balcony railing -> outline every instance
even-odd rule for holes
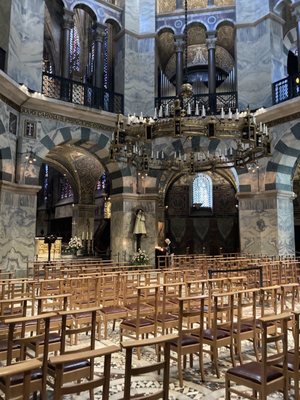
[[[87,84],[46,73],[43,73],[43,78],[42,93],[48,97],[96,109],[102,109],[106,111],[117,113],[123,113],[123,95],[119,94]]]
[[[288,100],[299,96],[300,94],[300,77],[297,73],[297,75],[289,76],[274,83],[273,83],[272,87],[273,105],[278,104]]]
[[[204,106],[206,110],[212,114],[220,113],[222,108],[227,112],[230,107],[233,113],[238,107],[238,103],[237,92],[225,92],[213,94],[197,94],[183,100],[186,107],[189,102],[193,114],[196,107],[197,102],[200,110]],[[158,110],[161,105],[164,109],[168,105],[170,110],[176,98],[175,96],[170,96],[168,97],[157,97],[155,100],[155,106]]]

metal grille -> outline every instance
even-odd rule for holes
[[[98,109],[100,108],[110,112],[119,113],[123,113],[123,95],[95,87],[90,85],[56,76],[47,73],[43,73],[43,85],[42,92],[45,96],[76,104]]]
[[[273,104],[278,104],[282,102],[286,101],[292,98],[297,97],[300,95],[300,79],[299,75],[293,75],[276,82],[272,85],[273,100]]]
[[[206,110],[210,109],[212,113],[220,113],[222,107],[226,113],[230,107],[233,112],[237,107],[237,92],[225,92],[227,93],[207,94],[198,94],[184,99],[184,104],[181,105],[185,108],[190,104],[192,113],[194,113],[196,106],[198,102],[200,111],[203,105]],[[158,110],[162,106],[164,110],[168,104],[169,111],[172,111],[172,106],[177,96],[170,96],[168,97],[157,97],[155,100],[155,106]]]

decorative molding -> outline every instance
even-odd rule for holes
[[[9,106],[18,112],[22,111],[21,110],[20,106],[19,106],[15,103],[8,99],[7,97],[0,93],[0,100],[2,101]]]
[[[114,128],[106,126],[106,125],[99,123],[92,122],[74,118],[62,116],[57,114],[52,113],[43,111],[38,111],[30,109],[25,107],[21,107],[21,113],[28,115],[30,115],[41,118],[56,120],[63,122],[70,123],[70,124],[82,126],[90,128],[108,132],[113,132]]]

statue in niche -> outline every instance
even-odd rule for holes
[[[137,248],[136,246],[137,252],[141,247],[141,239],[142,235],[146,235],[147,234],[146,227],[146,220],[144,212],[141,208],[136,211],[136,215],[133,232],[136,236],[137,244]]]

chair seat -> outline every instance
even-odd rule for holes
[[[182,347],[195,344],[199,344],[197,337],[189,335],[183,335],[182,339],[181,344]],[[170,342],[172,346],[178,347],[178,340],[174,340]]]
[[[1,352],[4,351],[8,350],[8,344],[7,340],[5,341],[1,341],[0,344],[0,350]],[[20,347],[20,345],[15,343],[12,345],[12,349],[19,349]]]
[[[157,321],[161,323],[161,322],[165,322],[178,321],[178,316],[171,314],[165,313],[167,314],[158,314],[157,317]]]
[[[240,332],[242,333],[249,332],[253,330],[253,326],[249,323],[249,325],[246,321],[246,323],[241,323],[240,328]],[[233,326],[233,333],[237,333],[238,331],[237,323],[234,323]],[[222,330],[229,331],[230,331],[231,327],[229,326],[222,326]]]
[[[249,363],[237,366],[232,368],[227,371],[229,374],[237,376],[243,378],[248,379],[256,383],[261,383],[262,381],[262,364],[254,361]],[[267,382],[271,382],[271,381],[279,378],[283,375],[282,374],[279,370],[273,367],[267,367]]]
[[[15,385],[23,383],[24,378],[24,374],[20,373],[15,375],[10,378],[10,383],[11,385]],[[31,378],[32,382],[34,380],[41,379],[42,377],[42,371],[38,369],[37,370],[33,370],[31,373]],[[1,384],[5,385],[5,380],[2,376],[0,379]]]
[[[48,343],[51,344],[60,342],[61,338],[61,335],[57,333],[53,332],[49,333],[49,339]],[[39,339],[31,343],[31,345],[35,345],[35,344],[39,345],[43,345],[44,343],[44,339],[42,338]]]
[[[81,368],[88,367],[90,366],[90,362],[87,360],[79,360],[81,361],[77,361],[65,363],[63,368],[64,372],[67,372]],[[50,363],[48,363],[48,365],[49,369],[53,370],[55,369],[55,365]]]
[[[101,310],[100,311],[105,314],[112,314],[123,313],[127,313],[128,311],[125,307],[119,306],[108,306],[101,308]]]
[[[292,371],[299,370],[300,365],[299,363],[298,368],[296,367],[295,369],[295,357],[294,353],[293,353],[289,351],[287,354],[287,364],[288,370]],[[284,364],[280,363],[279,362],[278,367],[282,368]]]
[[[230,336],[230,335],[229,331],[218,329],[216,331],[216,338],[214,337],[214,333],[215,331],[212,329],[206,329],[204,330],[203,331],[203,338],[206,339],[210,340],[219,339],[225,338]]]
[[[126,325],[132,327],[137,327],[138,323],[138,321],[135,317],[134,319],[124,319],[121,324],[122,325]],[[139,321],[139,326],[142,327],[149,326],[153,325],[153,321],[149,319],[144,318],[140,318]]]

